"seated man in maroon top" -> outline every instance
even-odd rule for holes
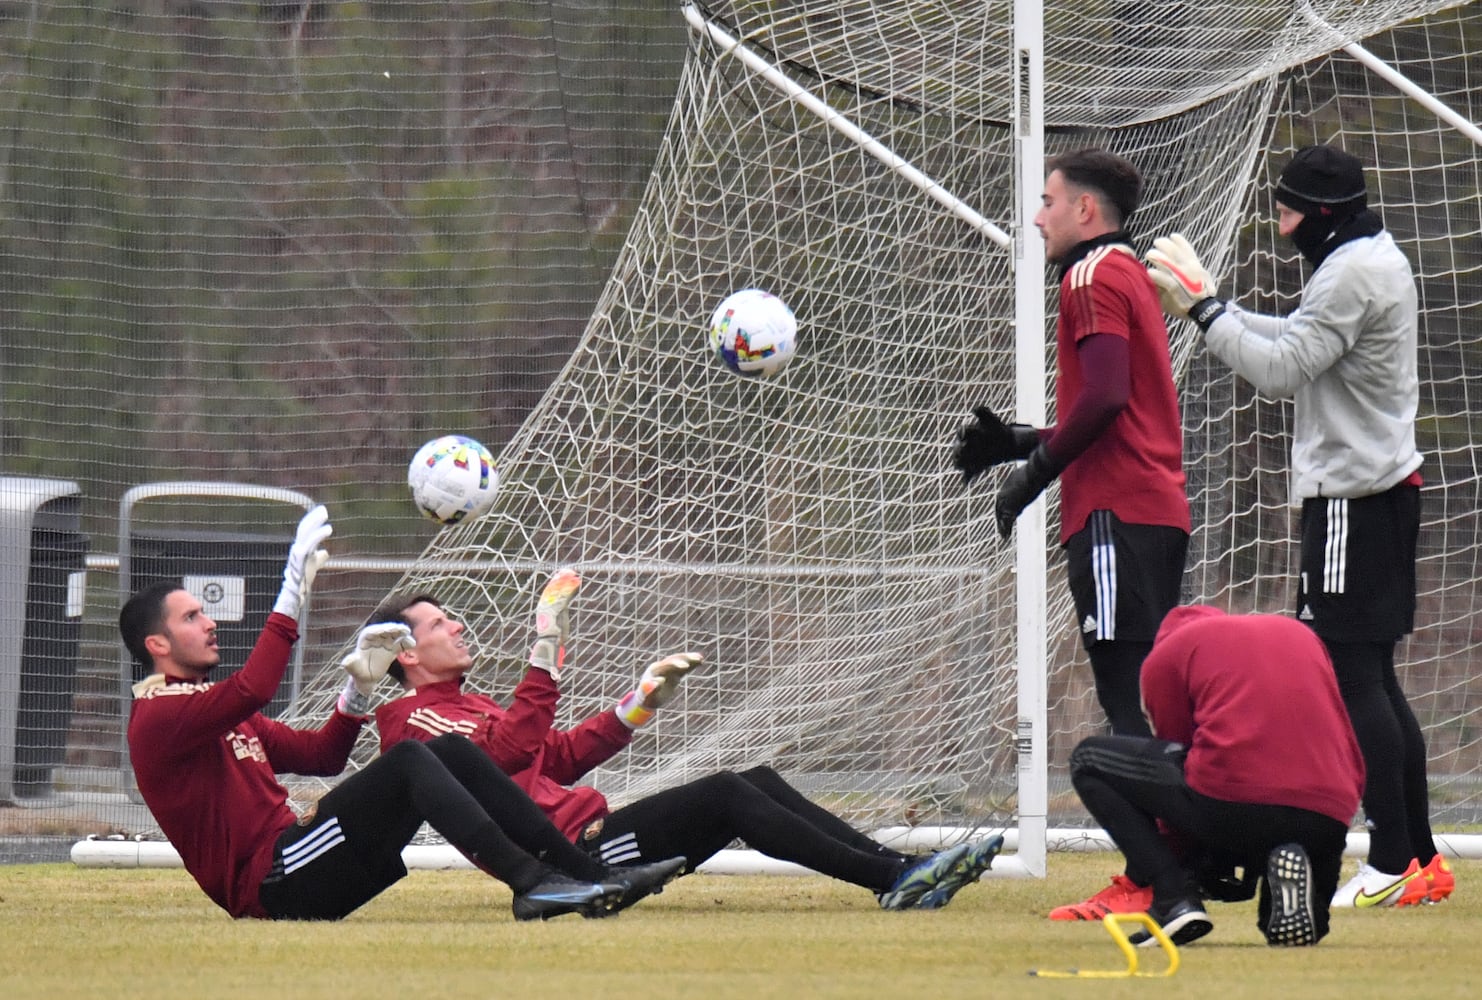
[[[398,654],[389,672],[407,688],[402,697],[386,702],[375,713],[383,750],[389,754],[406,741],[426,741],[456,733],[468,738],[514,779],[576,845],[608,864],[641,862],[680,854],[697,866],[738,838],[760,852],[869,889],[884,909],[939,908],[988,869],[1003,840],[999,835],[971,845],[965,843],[919,858],[886,848],[805,797],[765,764],[739,772],[721,771],[611,810],[605,797],[592,786],[569,787],[628,745],[637,729],[652,721],[658,708],[672,699],[683,676],[703,660],[698,653],[674,654],[647,667],[635,689],[610,708],[566,730],[553,728],[567,633],[567,606],[581,583],[578,574],[568,570],[556,574],[544,589],[536,613],[537,639],[531,651],[530,665],[507,710],[490,697],[462,689],[465,675],[474,666],[462,623],[448,616],[436,598],[425,593],[396,598],[376,610],[372,622],[399,622],[409,626],[417,646]]]

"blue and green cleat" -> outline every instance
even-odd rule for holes
[[[945,906],[959,890],[977,881],[987,871],[991,869],[992,863],[1002,848],[1004,841],[1003,835],[995,835],[971,845],[959,863],[922,896],[915,905],[918,909],[936,909]]]

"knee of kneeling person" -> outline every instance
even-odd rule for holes
[[[1099,770],[1095,764],[1099,751],[1104,749],[1104,738],[1092,736],[1084,739],[1074,747],[1068,759],[1068,766],[1072,779],[1078,773],[1084,773]]]

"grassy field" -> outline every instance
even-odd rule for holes
[[[1224,998],[1475,997],[1482,983],[1475,942],[1482,939],[1482,863],[1458,862],[1458,896],[1440,905],[1412,910],[1339,914],[1330,937],[1314,949],[1270,950],[1254,926],[1254,904],[1213,904],[1214,933],[1180,952],[1181,967],[1171,979],[1057,980],[1030,978],[1030,969],[1125,969],[1124,960],[1101,924],[1053,924],[1043,917],[1051,906],[1085,896],[1103,884],[1119,859],[1108,854],[1056,854],[1047,880],[990,879],[965,891],[945,910],[885,914],[863,890],[818,877],[693,875],[618,917],[595,922],[569,916],[543,924],[514,923],[505,887],[473,871],[416,872],[341,924],[294,924],[228,920],[181,870],[80,870],[69,864],[0,867],[0,996],[7,1000],[119,997],[327,1000],[367,997],[672,998],[997,997],[1215,997]],[[1140,961],[1144,971],[1160,971],[1167,963],[1154,951]]]

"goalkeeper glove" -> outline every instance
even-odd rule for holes
[[[1160,237],[1154,241],[1154,247],[1146,256],[1150,278],[1158,288],[1160,300],[1165,313],[1176,318],[1190,318],[1204,331],[1224,310],[1224,303],[1215,296],[1215,283],[1204,268],[1194,250],[1185,237],[1176,233],[1169,237]]]
[[[632,730],[650,723],[658,709],[673,699],[684,676],[703,661],[702,653],[688,652],[666,657],[648,666],[640,677],[638,687],[623,697],[614,708],[618,718]]]
[[[1025,463],[1012,471],[1001,486],[995,504],[995,517],[1001,538],[1008,538],[1018,517],[1027,506],[1037,498],[1059,474],[1064,469],[1050,454],[1042,442],[1033,449]]]
[[[531,666],[546,671],[554,681],[559,681],[565,654],[565,644],[569,630],[568,604],[581,584],[580,576],[571,569],[562,569],[552,576],[543,589],[537,604],[535,618],[536,641],[531,647],[529,662]]]
[[[408,627],[401,623],[390,622],[367,625],[357,633],[354,649],[341,660],[341,667],[349,675],[346,685],[339,698],[338,707],[343,714],[363,717],[369,714],[371,697],[377,684],[387,673],[391,664],[401,651],[414,648],[416,644]]]
[[[1023,424],[1004,424],[999,417],[986,407],[980,406],[973,410],[974,420],[958,430],[952,454],[953,465],[963,473],[963,486],[968,485],[980,474],[991,466],[1012,460],[1024,460],[1039,442],[1040,434],[1036,428]]]
[[[332,533],[326,507],[317,505],[303,516],[297,528],[295,540],[292,544],[284,570],[282,586],[272,611],[297,620],[302,612],[303,605],[315,575],[328,559],[328,552],[320,546]]]

